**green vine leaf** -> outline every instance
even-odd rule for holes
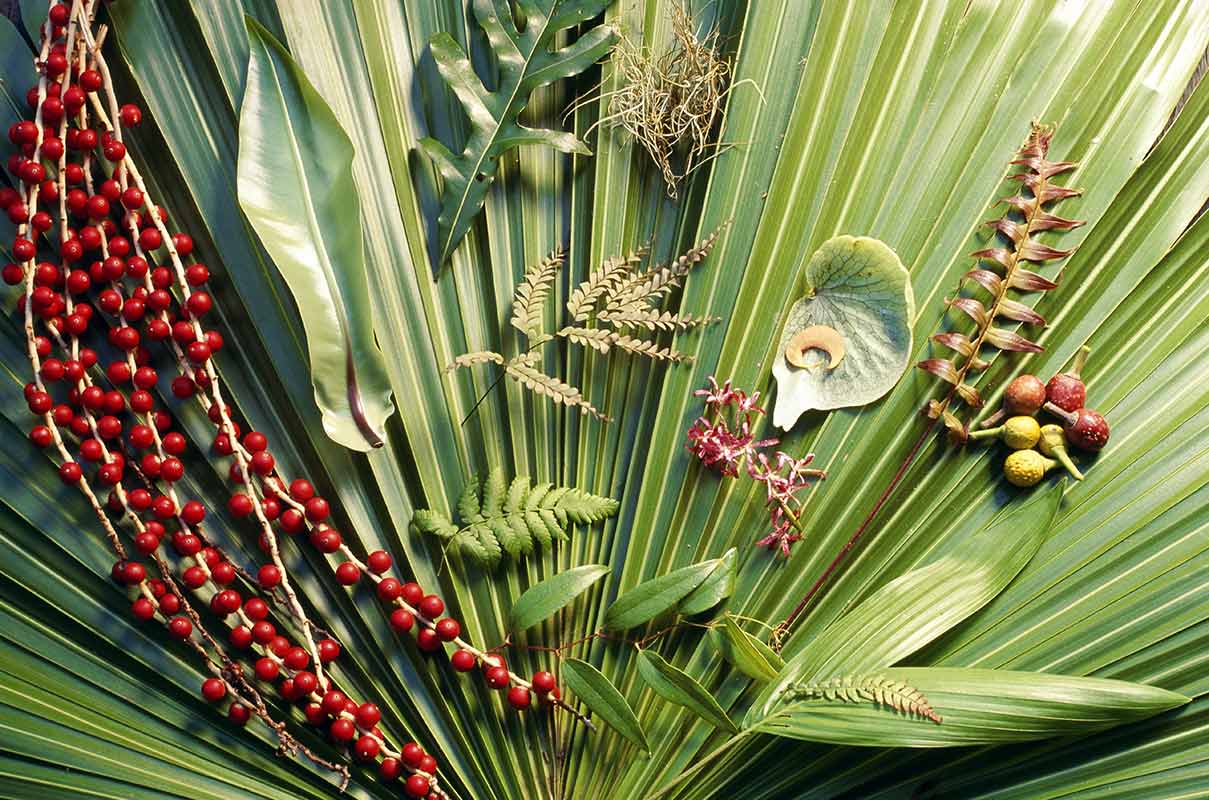
[[[353,145],[331,109],[287,52],[270,33],[249,17],[246,22],[250,49],[246,89],[239,118],[238,203],[284,279],[297,304],[306,336],[314,395],[327,436],[343,446],[360,451],[383,446],[385,421],[394,411],[385,360],[374,333],[358,191],[352,172]]]
[[[482,566],[493,567],[501,563],[505,554],[513,561],[532,553],[536,544],[549,548],[554,541],[567,539],[569,525],[591,525],[615,514],[618,508],[617,501],[580,490],[543,484],[532,487],[528,478],[518,477],[509,483],[501,470],[492,470],[481,484],[477,477],[472,477],[463,489],[457,504],[460,525],[438,512],[428,509],[416,510],[410,525],[415,532],[438,537],[446,542],[450,552]]]
[[[691,593],[680,602],[677,612],[686,616],[700,614],[716,607],[733,593],[737,558],[737,549],[732,547],[720,558],[718,567]]]
[[[780,656],[763,642],[740,628],[737,623],[730,615],[723,618],[721,627],[710,628],[708,635],[711,643],[724,659],[746,676],[757,681],[765,682],[774,680],[786,665]]]
[[[894,386],[908,367],[911,350],[914,301],[908,273],[894,251],[878,239],[841,235],[827,241],[811,257],[803,272],[808,292],[791,307],[779,344],[772,371],[777,381],[777,395],[773,415],[773,424],[788,431],[805,411],[865,405],[883,396]],[[830,346],[825,359],[820,348],[812,347],[804,354],[803,366],[793,366],[785,354],[795,336],[807,328],[827,328],[843,340]]]
[[[640,584],[621,595],[606,612],[605,627],[614,630],[623,630],[644,624],[673,607],[700,585],[717,568],[720,559],[713,559],[684,567]]]
[[[571,602],[610,571],[609,567],[601,565],[585,565],[561,572],[527,589],[514,603],[510,616],[510,629],[514,631],[524,630],[552,616]]]
[[[650,747],[640,724],[633,710],[613,684],[597,669],[589,663],[576,659],[567,659],[562,663],[561,676],[568,690],[578,697],[581,702],[624,737],[648,752]]]
[[[500,156],[511,148],[526,144],[544,144],[566,153],[591,154],[586,145],[571,133],[526,127],[518,121],[533,91],[550,83],[585,71],[608,53],[618,35],[606,24],[591,28],[568,46],[553,50],[557,35],[602,13],[612,0],[528,0],[520,5],[525,15],[523,30],[517,27],[508,0],[474,0],[472,7],[476,20],[485,32],[499,73],[495,92],[489,92],[476,73],[466,53],[448,33],[438,33],[429,43],[438,71],[462,103],[472,126],[464,150],[456,155],[437,139],[425,138],[419,143],[443,177],[444,185],[436,240],[429,243],[434,276],[449,258],[471,226],[483,204],[497,170]]]
[[[644,682],[658,695],[669,702],[685,707],[715,727],[735,734],[739,730],[711,693],[685,672],[669,663],[655,652],[644,649],[638,653],[638,671]]]

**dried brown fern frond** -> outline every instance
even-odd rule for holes
[[[707,153],[716,146],[712,135],[730,87],[731,65],[719,55],[717,29],[698,39],[694,20],[682,6],[676,5],[671,8],[673,43],[668,50],[657,55],[623,35],[614,49],[614,66],[620,77],[621,88],[609,94],[609,115],[601,122],[621,126],[642,146],[660,170],[670,197],[677,198],[679,183],[702,163]]]
[[[908,684],[882,676],[875,675],[861,677],[843,676],[819,682],[795,684],[785,689],[782,698],[788,701],[809,700],[815,699],[836,702],[858,703],[869,702],[892,709],[900,713],[941,724],[942,720],[923,693]]]
[[[459,355],[445,371],[493,362],[504,367],[503,373],[534,393],[607,421],[608,417],[590,404],[575,387],[541,371],[539,347],[557,337],[606,355],[616,350],[654,360],[674,363],[692,360],[690,356],[658,342],[629,335],[626,331],[640,326],[652,331],[686,330],[714,322],[718,318],[665,311],[657,306],[672,288],[679,286],[692,267],[706,258],[720,235],[721,227],[669,264],[639,272],[646,249],[633,250],[627,255],[608,258],[573,291],[566,307],[570,319],[567,325],[551,332],[544,329],[545,306],[564,256],[559,249],[527,271],[516,289],[511,324],[530,340],[528,347],[511,359],[490,350]]]
[[[971,254],[980,264],[963,276],[956,295],[945,303],[975,324],[971,332],[949,331],[933,334],[932,341],[958,354],[954,357],[925,359],[916,365],[952,386],[943,399],[930,401],[926,410],[929,417],[942,420],[954,442],[964,442],[968,436],[968,423],[961,420],[952,408],[955,397],[976,410],[984,404],[980,393],[972,384],[972,374],[990,365],[981,353],[986,346],[1009,352],[1040,352],[1043,348],[1014,330],[996,325],[1001,320],[1037,327],[1045,326],[1045,319],[1031,307],[1008,296],[1010,292],[1043,292],[1055,288],[1056,282],[1022,266],[1026,263],[1042,264],[1064,258],[1072,251],[1060,250],[1036,241],[1033,237],[1042,231],[1074,229],[1084,223],[1052,214],[1045,206],[1079,194],[1079,190],[1054,184],[1051,179],[1076,167],[1075,162],[1046,159],[1054,127],[1034,123],[1027,141],[1012,164],[1024,168],[1008,178],[1021,183],[1024,191],[999,201],[1010,207],[1004,217],[986,222],[1004,242]],[[990,296],[988,302],[962,293],[973,284]]]

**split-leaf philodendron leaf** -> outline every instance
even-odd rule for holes
[[[524,17],[524,25],[518,28],[507,0],[474,0],[472,6],[476,20],[485,32],[496,61],[498,81],[493,93],[483,85],[466,53],[448,33],[440,32],[429,43],[438,70],[460,101],[470,121],[470,131],[463,151],[456,155],[436,138],[425,138],[419,143],[441,174],[444,184],[436,241],[430,241],[429,251],[435,275],[468,231],[484,203],[498,166],[500,156],[509,149],[524,144],[545,144],[565,153],[590,154],[588,147],[572,133],[528,127],[518,121],[534,89],[583,72],[608,53],[618,34],[605,24],[591,29],[563,48],[552,49],[559,33],[601,14],[612,0],[524,0],[517,4]]]
[[[877,239],[844,235],[827,240],[811,257],[805,268],[806,295],[792,305],[777,350],[772,371],[778,383],[772,423],[788,431],[805,411],[865,405],[883,396],[894,386],[909,365],[912,342],[911,322],[914,312],[914,299],[907,271],[891,248]],[[785,351],[796,333],[818,325],[838,332],[844,344],[843,357],[832,369],[822,350],[808,350],[805,355],[806,367],[794,367],[786,359]]]
[[[247,18],[250,55],[239,128],[238,189],[239,204],[285,280],[296,301],[306,334],[312,383],[326,434],[339,444],[364,452],[383,444],[385,421],[394,411],[384,357],[375,337],[364,253],[360,200],[352,172],[353,146],[333,112],[279,42],[257,22]]]

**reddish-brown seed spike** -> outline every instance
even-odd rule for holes
[[[1005,298],[1001,300],[997,310],[996,316],[1022,322],[1027,324],[1041,326],[1045,326],[1045,319],[1030,307],[1022,303]]]
[[[1073,220],[1065,218],[1046,212],[1039,212],[1033,219],[1030,225],[1030,232],[1037,232],[1051,230],[1068,230],[1079,227],[1085,224],[1085,220]]]
[[[1049,260],[1055,260],[1063,258],[1069,255],[1071,251],[1067,250],[1059,250],[1031,240],[1024,243],[1020,250],[1020,256],[1021,260],[1039,263]]]
[[[977,283],[994,295],[998,295],[1002,287],[1002,280],[999,275],[989,270],[981,269],[975,269],[967,272],[964,277]]]
[[[959,298],[948,299],[947,304],[951,307],[958,309],[964,313],[980,326],[987,324],[989,320],[987,311],[984,305],[974,298],[958,297]]]
[[[1008,287],[1027,292],[1047,291],[1056,288],[1057,284],[1032,271],[1022,268],[1018,268],[1013,271]]]
[[[1030,214],[1033,210],[1035,203],[1035,198],[1027,198],[1021,195],[1015,195],[1002,198],[996,203],[1009,205],[1016,211],[1024,215]]]
[[[930,339],[965,356],[969,356],[972,352],[972,343],[968,337],[959,333],[947,332],[933,335]]]
[[[933,399],[928,401],[926,408],[926,415],[931,419],[936,419],[941,415],[943,406],[939,401]]]
[[[966,404],[974,408],[981,408],[983,405],[983,400],[975,388],[967,384],[962,383],[956,386],[956,390]]]
[[[970,257],[990,260],[998,263],[1006,269],[1012,265],[1013,261],[1013,251],[999,247],[980,250],[970,254]]]
[[[1078,196],[1082,193],[1080,189],[1076,189],[1047,183],[1044,188],[1038,196],[1042,204],[1057,200]]]
[[[985,370],[989,366],[989,362],[981,358],[975,356],[970,359],[969,364],[969,369],[979,371]]]
[[[968,437],[968,432],[964,424],[951,412],[945,411],[941,417],[943,423],[948,430],[951,439],[956,443],[962,443],[966,441]]]
[[[1002,350],[1016,352],[1043,352],[1044,348],[1028,340],[1016,333],[1008,330],[996,328],[989,328],[986,332],[986,341]]]
[[[946,359],[928,359],[917,363],[917,367],[936,376],[949,383],[956,384],[958,380],[957,371],[952,362]]]
[[[985,225],[992,228],[1009,239],[1015,244],[1019,244],[1020,241],[1027,237],[1028,233],[1027,227],[1023,223],[1018,223],[1006,217],[1003,217],[998,219],[987,221]]]

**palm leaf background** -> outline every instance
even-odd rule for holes
[[[1081,162],[1068,183],[1084,190],[1062,210],[1090,223],[1051,242],[1079,246],[1040,308],[1049,321],[1038,356],[995,358],[987,382],[1000,385],[1021,368],[1047,377],[1089,343],[1088,394],[1113,425],[1113,440],[1066,498],[1039,554],[1000,597],[910,663],[1023,669],[1147,682],[1197,698],[1172,713],[1082,739],[953,751],[857,750],[756,737],[669,790],[675,797],[1182,796],[1209,779],[1209,607],[1199,595],[1209,570],[1208,299],[1209,87],[1199,85],[1168,124],[1209,42],[1209,6],[1196,0],[740,1],[687,3],[704,30],[716,25],[742,85],[729,96],[720,138],[733,146],[696,176],[680,202],[670,201],[644,154],[607,125],[591,134],[592,158],[526,146],[503,160],[482,217],[435,282],[425,252],[438,204],[435,175],[415,145],[425,134],[458,143],[467,124],[426,49],[430,35],[447,30],[491,73],[485,42],[463,2],[208,0],[188,5],[121,1],[110,8],[119,90],[147,108],[135,154],[210,268],[228,343],[218,361],[240,413],[270,438],[285,474],[307,474],[338,506],[337,524],[358,549],[390,549],[406,574],[440,591],[476,642],[501,643],[511,602],[530,584],[569,566],[604,562],[615,570],[553,622],[522,635],[521,645],[574,640],[598,628],[609,599],[646,579],[738,546],[743,557],[731,611],[775,624],[789,612],[860,523],[923,429],[917,411],[936,386],[915,369],[880,403],[806,418],[783,444],[793,454],[813,451],[829,472],[806,509],[812,533],[787,562],[750,548],[763,526],[761,488],[706,475],[683,451],[683,432],[699,408],[691,393],[711,374],[767,391],[773,351],[801,264],[835,233],[877,236],[893,247],[913,275],[916,353],[925,358],[948,293],[989,234],[981,227],[1031,119],[1057,123],[1051,156]],[[192,655],[129,618],[127,598],[108,581],[110,561],[84,501],[59,483],[45,454],[26,444],[19,319],[6,313],[0,343],[6,445],[0,452],[0,795],[8,797],[330,797],[330,776],[275,755],[266,736],[230,729],[199,697]],[[382,450],[356,455],[327,440],[312,401],[303,333],[290,294],[236,204],[237,117],[247,56],[245,12],[275,33],[328,102],[352,139],[363,219],[329,221],[363,228],[374,321],[398,407]],[[714,730],[643,688],[633,650],[597,640],[575,653],[601,667],[637,708],[655,752],[648,758],[611,730],[552,733],[542,716],[518,718],[476,681],[464,681],[390,632],[369,590],[341,588],[318,553],[290,546],[304,602],[344,645],[337,680],[381,704],[390,735],[417,739],[439,755],[448,788],[460,797],[635,796],[663,787],[722,740]],[[680,307],[724,322],[676,340],[697,362],[670,368],[549,347],[544,363],[618,420],[608,426],[533,400],[505,381],[462,423],[494,377],[487,371],[444,377],[440,368],[466,350],[517,351],[507,319],[515,281],[558,242],[569,246],[558,302],[603,258],[650,240],[654,258],[666,258],[729,220],[718,249],[689,280]],[[939,557],[1019,495],[999,480],[996,455],[951,449],[933,436],[857,550],[795,627],[785,653],[800,652],[846,609],[910,567]],[[457,563],[442,570],[440,550],[406,531],[414,507],[450,509],[468,476],[495,466],[619,498],[620,516],[545,555],[492,575]],[[661,656],[702,680],[731,709],[750,699],[748,683],[728,672],[697,630],[661,639]],[[617,0],[605,16],[634,39],[659,49],[670,37],[668,2]],[[529,117],[554,128],[576,95],[616,86],[607,63],[599,72],[537,92]],[[27,47],[1,22],[6,127],[32,78]],[[183,491],[224,508],[223,478],[196,460]],[[256,541],[216,513],[212,533],[246,564],[256,564]],[[194,442],[208,442],[209,423],[165,396]],[[354,771],[353,797],[394,796],[370,774]],[[550,665],[549,658],[514,647],[509,658],[520,673]],[[599,101],[580,108],[568,123],[582,136],[604,111]],[[35,31],[43,3],[23,4]]]

